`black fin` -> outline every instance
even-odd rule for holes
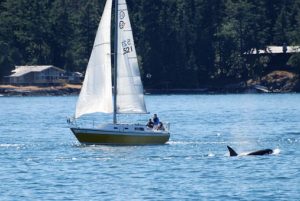
[[[231,147],[227,146],[228,150],[230,154],[230,156],[237,156],[238,155]]]

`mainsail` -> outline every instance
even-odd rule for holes
[[[132,31],[126,3],[126,0],[117,0],[118,4],[118,37],[117,35],[118,43],[118,47],[117,54],[118,58],[117,75],[117,113],[147,113],[146,107],[144,101],[143,88],[141,80],[136,52],[133,38]]]
[[[76,107],[75,118],[81,117],[81,115],[98,112],[109,113],[113,113],[112,85],[111,72],[111,20],[112,0],[107,0],[101,20],[98,28],[96,37],[87,68],[83,84]],[[117,93],[116,97],[116,113],[147,113],[144,99],[143,90],[135,47],[126,2],[125,0],[115,0],[118,5],[118,29],[117,42],[118,46],[116,56],[117,54],[117,85],[116,89]]]
[[[86,72],[85,77],[83,84],[76,107],[75,118],[81,117],[81,115],[98,112],[109,113],[113,112],[112,95],[111,66],[111,20],[112,0],[107,0],[104,10],[97,32],[96,37],[91,55],[89,61]]]

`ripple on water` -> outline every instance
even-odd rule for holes
[[[78,143],[69,129],[65,127],[65,117],[73,114],[77,97],[39,97],[5,98],[0,100],[0,125],[1,129],[0,144],[0,173],[0,181],[6,181],[0,184],[1,200],[123,200],[265,200],[297,200],[300,196],[299,188],[300,178],[300,151],[299,147],[300,135],[300,95],[230,95],[146,96],[148,110],[158,114],[161,120],[167,119],[171,124],[171,139],[166,145],[156,146],[85,146]],[[274,154],[269,156],[228,157],[227,145],[232,146],[238,153],[267,148],[274,148]],[[91,118],[85,117],[88,122],[111,121],[108,116],[95,115]],[[142,119],[130,115],[133,121]]]

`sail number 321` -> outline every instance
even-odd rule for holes
[[[125,40],[122,42],[123,52],[124,55],[129,53],[133,51],[133,49],[132,44],[130,39],[126,39],[128,40]]]

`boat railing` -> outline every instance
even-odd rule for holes
[[[171,123],[167,122],[165,124],[165,130],[168,131],[170,130],[170,124]]]
[[[68,125],[72,127],[72,126],[76,126],[77,128],[77,124],[76,119],[75,117],[66,117]]]
[[[85,126],[86,128],[86,126],[94,128],[98,128],[102,126],[102,124],[98,124],[96,123],[98,122],[93,119],[89,119],[79,120],[74,117],[66,117],[66,120],[70,128],[71,127],[81,127]]]

